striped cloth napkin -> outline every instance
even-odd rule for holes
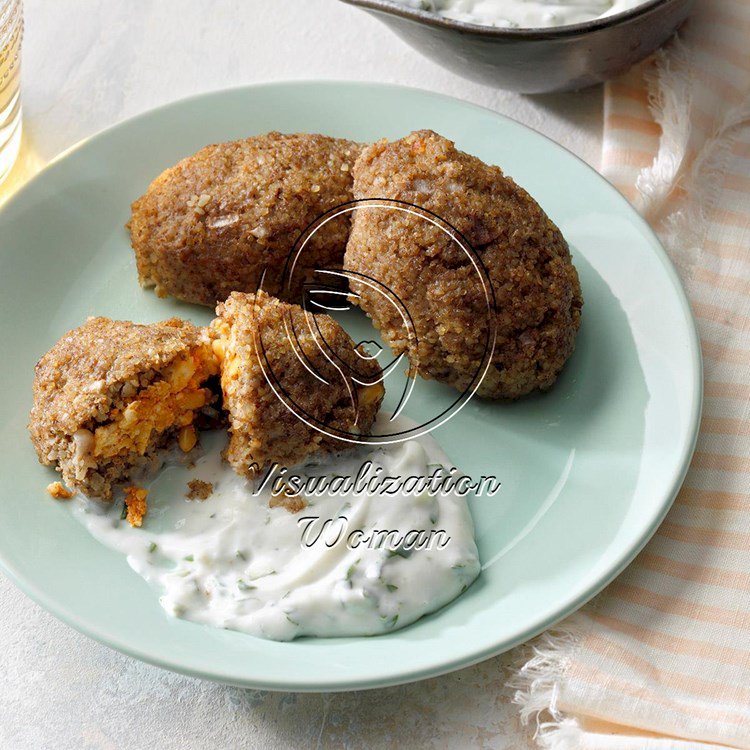
[[[750,0],[697,0],[694,13],[675,41],[649,61],[606,87],[602,172],[630,199],[657,231],[679,271],[693,307],[701,335],[705,369],[705,406],[697,450],[684,486],[662,527],[629,569],[589,606],[537,640],[532,657],[512,680],[524,719],[536,718],[537,745],[555,750],[678,750],[716,748],[750,748]]]

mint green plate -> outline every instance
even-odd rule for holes
[[[309,82],[265,85],[219,92],[171,104],[111,128],[66,153],[22,189],[0,212],[0,295],[3,361],[0,388],[4,418],[0,427],[0,563],[26,593],[65,622],[101,642],[140,659],[184,673],[240,685],[283,690],[332,690],[374,687],[426,678],[477,662],[524,641],[582,605],[626,566],[659,526],[683,479],[696,439],[701,400],[701,361],[693,319],[675,272],[650,228],[609,184],[570,153],[535,132],[490,111],[432,93],[384,85]],[[44,489],[55,473],[39,465],[26,433],[34,362],[65,332],[93,314],[149,322],[180,314],[202,323],[210,318],[207,310],[163,300],[139,289],[126,231],[130,203],[162,169],[206,144],[273,130],[320,132],[364,141],[399,137],[417,128],[431,128],[455,140],[459,147],[503,168],[535,196],[570,241],[586,301],[576,352],[552,392],[511,404],[473,401],[434,434],[456,464],[471,475],[495,474],[504,484],[497,498],[473,500],[472,508],[484,570],[476,584],[452,605],[394,634],[370,638],[310,639],[281,644],[169,618],[159,606],[157,594],[129,568],[124,557],[98,544],[71,515],[71,504],[51,501]],[[454,395],[437,383],[419,383],[405,414],[417,420]],[[365,331],[366,321],[355,316],[352,325]]]

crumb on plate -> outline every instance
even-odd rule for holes
[[[69,490],[59,481],[56,481],[49,484],[46,489],[49,495],[54,498],[60,500],[67,500],[73,497],[75,493]]]
[[[125,505],[127,509],[126,521],[133,527],[141,527],[147,512],[147,502],[148,490],[135,486],[125,487]]]
[[[269,507],[271,508],[282,507],[290,513],[295,514],[307,507],[307,501],[302,497],[296,494],[286,494],[286,490],[284,494],[278,495],[272,495],[269,501]]]
[[[211,496],[214,488],[212,483],[197,479],[193,479],[187,483],[188,489],[186,496],[188,500],[198,499],[202,501]]]

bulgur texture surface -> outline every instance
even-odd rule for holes
[[[162,373],[175,362],[199,351],[211,357],[215,372],[219,370],[204,331],[185,321],[173,319],[151,325],[144,325],[95,317],[63,336],[36,364],[33,388],[33,404],[29,421],[30,436],[41,463],[57,467],[68,486],[89,496],[111,499],[114,484],[126,479],[134,467],[149,461],[154,452],[176,435],[171,428],[148,436],[148,443],[143,452],[126,452],[110,456],[94,456],[94,431],[110,422],[114,413],[120,413],[151,385],[159,381]]]
[[[563,235],[529,194],[499,169],[456,149],[453,142],[431,131],[419,131],[395,142],[380,141],[364,149],[354,167],[355,199],[383,199],[416,205],[433,213],[458,230],[480,258],[494,291],[494,304],[489,309],[480,276],[458,244],[438,227],[415,214],[383,209],[355,211],[345,258],[345,269],[374,278],[391,290],[405,305],[413,320],[416,339],[409,337],[396,308],[366,285],[349,281],[357,302],[368,314],[396,355],[405,352],[421,376],[446,382],[459,390],[467,389],[480,364],[493,328],[496,334],[496,349],[477,393],[489,398],[515,398],[551,387],[574,348],[581,313],[582,299],[578,276]]]
[[[238,141],[208,146],[159,175],[144,195],[133,203],[129,227],[141,286],[154,287],[158,294],[214,307],[233,291],[256,292],[265,267],[264,291],[298,302],[303,282],[315,268],[341,268],[350,225],[350,213],[334,219],[312,235],[305,249],[289,289],[280,287],[286,261],[301,233],[325,212],[352,199],[352,168],[361,147],[353,142],[312,134],[283,134],[275,132]]]
[[[218,317],[211,328],[215,349],[223,358],[222,375],[223,405],[229,416],[230,439],[225,457],[239,474],[252,478],[261,469],[273,463],[289,467],[299,463],[315,452],[341,450],[351,445],[335,436],[369,433],[384,394],[377,363],[362,357],[355,349],[355,343],[338,323],[327,315],[308,313],[299,306],[285,303],[260,291],[257,295],[234,293],[216,309]]]

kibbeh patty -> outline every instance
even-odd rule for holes
[[[330,221],[313,234],[305,248],[290,285],[282,282],[286,261],[300,235],[325,212],[352,199],[352,168],[361,146],[349,141],[318,135],[273,133],[206,147],[163,172],[133,204],[129,228],[141,286],[154,287],[157,294],[213,307],[233,291],[256,292],[265,268],[262,290],[298,302],[305,282],[316,268],[341,268],[350,225],[349,212]]]
[[[415,337],[407,334],[396,307],[374,289],[349,279],[356,303],[365,310],[397,356],[405,351],[420,375],[445,382],[462,391],[469,388],[482,363],[486,345],[494,330],[496,341],[493,356],[477,392],[480,396],[511,399],[551,387],[574,348],[581,315],[582,299],[578,277],[564,237],[532,197],[499,169],[456,149],[454,143],[426,129],[394,142],[380,141],[364,149],[354,167],[354,198],[405,202],[430,211],[458,230],[482,261],[494,293],[494,307],[489,308],[481,277],[457,243],[433,223],[418,215],[384,208],[356,210],[345,257],[345,270],[371,277],[390,289],[404,304],[413,320]]]
[[[343,450],[352,444],[334,436],[350,437],[369,433],[384,395],[380,368],[374,360],[363,358],[344,329],[328,315],[311,313],[259,291],[255,294],[234,293],[216,309],[218,317],[210,326],[215,351],[222,361],[221,375],[223,406],[229,417],[230,440],[225,456],[236,472],[251,479],[264,467],[274,463],[288,467],[298,464],[314,453]]]
[[[116,485],[128,480],[133,470],[152,461],[157,451],[174,439],[186,453],[195,445],[197,437],[194,421],[201,410],[209,408],[215,397],[205,382],[219,373],[218,363],[205,330],[176,318],[148,326],[96,317],[64,335],[36,365],[29,429],[40,463],[56,467],[69,487],[92,497],[109,500]]]

